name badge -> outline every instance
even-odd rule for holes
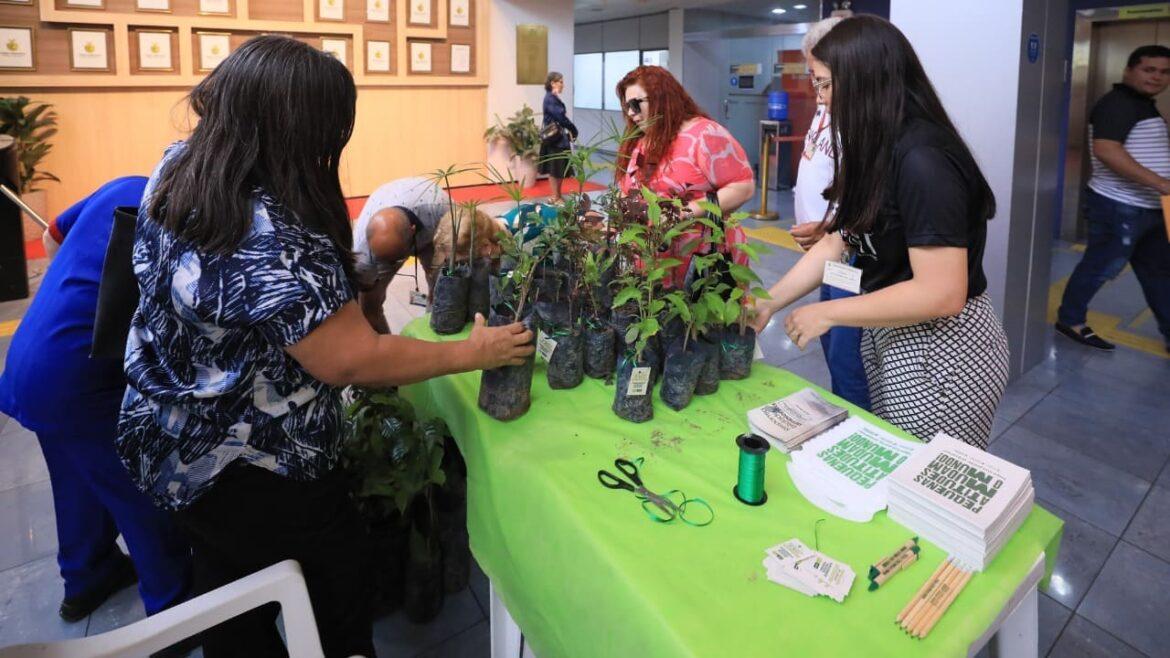
[[[827,261],[824,268],[823,283],[830,286],[856,294],[860,294],[862,273],[861,269],[842,263],[834,261]]]

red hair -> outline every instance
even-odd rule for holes
[[[630,85],[639,84],[644,90],[654,111],[653,119],[640,139],[624,141],[620,146],[617,162],[617,177],[624,176],[633,150],[637,143],[643,144],[642,152],[648,164],[658,163],[667,154],[683,123],[695,117],[710,118],[698,106],[682,86],[667,69],[659,66],[640,66],[629,72],[617,85],[617,96],[622,103],[627,135],[637,127],[625,109],[625,92]]]

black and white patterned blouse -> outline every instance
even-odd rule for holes
[[[238,459],[292,479],[317,479],[334,466],[339,448],[341,419],[340,391],[314,378],[285,352],[353,297],[337,250],[328,238],[286,218],[285,209],[259,189],[253,196],[253,228],[232,255],[209,254],[175,237],[146,214],[160,171],[185,146],[179,143],[169,148],[147,185],[137,225],[133,262],[142,297],[132,322],[125,359],[128,386],[121,410],[117,450],[136,483],[166,509],[182,509],[209,488],[227,465]]]

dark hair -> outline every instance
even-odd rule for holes
[[[350,71],[333,56],[291,38],[269,35],[250,39],[214,69],[189,95],[190,108],[201,118],[182,150],[161,172],[148,213],[176,236],[212,253],[232,253],[249,232],[253,219],[252,205],[254,189],[260,187],[286,210],[286,218],[328,236],[338,249],[347,272],[352,278],[352,236],[347,208],[338,177],[340,154],[351,136],[355,114],[356,91]]]
[[[556,71],[550,71],[546,77],[546,81],[544,85],[546,92],[551,92],[553,83],[559,80],[563,80],[563,75]]]
[[[1142,58],[1170,58],[1170,48],[1160,45],[1146,45],[1137,48],[1130,54],[1127,61],[1126,68],[1132,68],[1140,64]]]
[[[978,180],[970,181],[974,193],[972,203],[985,219],[995,215],[995,197],[965,143],[949,118],[910,43],[895,26],[879,17],[861,15],[844,19],[824,36],[812,50],[812,55],[829,67],[832,77],[832,133],[839,150],[834,152],[836,176],[826,195],[839,206],[829,230],[846,229],[855,233],[871,232],[887,187],[887,178],[893,176],[894,148],[907,120],[921,119],[944,130],[971,163]]]

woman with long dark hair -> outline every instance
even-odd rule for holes
[[[550,71],[547,76],[545,86],[546,92],[542,106],[543,115],[542,134],[552,126],[557,126],[558,130],[554,136],[548,139],[542,139],[539,166],[540,173],[549,175],[553,203],[560,203],[564,200],[561,191],[563,180],[573,174],[567,155],[571,148],[571,141],[578,137],[578,129],[568,117],[566,107],[560,96],[564,90],[564,77],[560,72]]]
[[[627,74],[617,85],[617,94],[623,104],[626,134],[633,136],[620,144],[617,162],[617,179],[623,194],[646,187],[659,196],[682,200],[694,214],[704,215],[699,202],[707,200],[719,206],[726,215],[742,206],[754,194],[754,174],[744,149],[726,129],[704,113],[669,71],[659,66],[640,66]],[[671,254],[684,262],[674,273],[673,284],[682,285],[692,253],[683,253],[683,246],[696,243],[693,234],[678,237]],[[746,264],[747,256],[732,247],[747,240],[741,229],[735,228],[726,232],[726,244],[739,264]]]
[[[187,528],[193,547],[196,591],[207,591],[286,558],[298,559],[304,571],[325,652],[328,656],[373,655],[369,584],[372,565],[363,523],[350,499],[337,464],[342,420],[341,385],[393,386],[448,373],[517,363],[532,350],[523,325],[487,329],[481,317],[466,341],[439,344],[374,333],[354,299],[352,236],[338,175],[339,160],[354,125],[356,90],[350,72],[333,57],[286,37],[262,36],[246,42],[192,91],[189,103],[201,120],[188,139],[169,147],[147,184],[138,220],[133,261],[142,296],[128,338],[125,366],[129,384],[120,414],[118,451],[136,484]],[[259,610],[227,622],[204,636],[205,656],[281,656],[284,650],[273,622],[277,610]]]
[[[833,115],[836,176],[826,195],[838,208],[826,235],[771,289],[772,300],[759,302],[756,328],[761,331],[772,315],[816,288],[824,277],[839,286],[859,288],[859,296],[807,305],[791,311],[784,323],[789,336],[801,349],[834,326],[862,326],[862,353],[874,412],[926,441],[941,432],[985,449],[993,416],[1007,382],[1009,347],[986,290],[987,284],[982,265],[988,221],[995,213],[995,198],[971,153],[948,116],[908,40],[892,23],[869,15],[843,19],[813,48],[810,63],[815,85]],[[857,269],[845,265],[852,256]]]

